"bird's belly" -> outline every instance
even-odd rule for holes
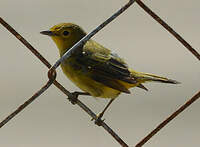
[[[120,91],[116,90],[106,86],[103,84],[95,81],[89,76],[88,76],[87,72],[80,68],[75,68],[72,66],[68,64],[61,64],[62,69],[65,75],[78,87],[82,90],[86,92],[91,93],[89,94],[95,97],[108,98],[116,98],[120,93]]]

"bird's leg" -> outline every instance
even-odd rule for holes
[[[100,114],[98,115],[96,121],[95,119],[95,124],[98,124],[96,125],[101,126],[102,121],[105,121],[100,119],[103,117],[103,116],[105,112],[114,100],[115,99],[111,99],[109,102]]]
[[[90,96],[90,94],[86,92],[78,92],[76,91],[72,93],[71,94],[68,98],[70,102],[74,105],[77,103],[78,96],[81,95],[86,95]]]

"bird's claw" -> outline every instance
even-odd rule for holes
[[[99,126],[103,125],[102,124],[105,120],[104,118],[102,121],[101,117],[102,119],[103,113],[100,113],[96,118],[95,122],[94,123]],[[93,118],[90,120],[93,121],[95,119]]]
[[[68,98],[70,102],[74,105],[77,103],[78,97],[79,96],[78,92],[75,92],[71,93],[71,94]]]

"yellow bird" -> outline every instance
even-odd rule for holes
[[[93,40],[90,39],[72,55],[63,62],[61,63],[61,67],[65,75],[78,87],[85,92],[89,93],[92,97],[110,98],[111,100],[102,113],[98,116],[101,117],[107,108],[112,102],[121,92],[130,94],[129,88],[138,87],[147,90],[142,84],[142,83],[154,81],[156,82],[176,84],[178,83],[177,81],[162,77],[151,74],[143,73],[134,71],[133,69],[129,68],[126,62],[116,54],[111,52],[111,51]],[[42,31],[41,34],[50,36],[57,46],[59,50],[60,56],[61,56],[67,51],[76,43],[85,36],[86,36],[86,32],[79,26],[75,24],[71,23],[61,23],[54,26],[47,31]]]

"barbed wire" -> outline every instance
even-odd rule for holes
[[[20,41],[36,56],[39,60],[49,68],[48,75],[49,79],[45,85],[43,86],[26,101],[21,105],[12,113],[1,122],[0,123],[0,128],[4,126],[7,123],[20,112],[24,109],[43,93],[47,89],[53,84],[63,92],[68,98],[72,103],[75,98],[73,94],[63,87],[60,83],[56,81],[56,68],[60,65],[62,61],[70,56],[78,47],[82,45],[99,31],[112,21],[122,13],[128,8],[136,1],[138,5],[142,8],[167,30],[178,40],[199,60],[200,60],[200,56],[198,52],[177,33],[166,23],[140,0],[128,0],[130,1],[126,4],[119,10],[90,33],[82,39],[76,44],[67,52],[52,66],[51,65],[35,48],[18,33],[7,23],[0,17],[0,23],[9,31]],[[190,99],[183,105],[165,120],[159,125],[149,134],[136,145],[136,147],[140,147],[142,146],[151,138],[165,126],[184,110],[190,106],[193,103],[200,97],[200,91]],[[121,146],[128,147],[128,146],[110,127],[102,120],[101,119],[101,123],[96,125],[102,126],[109,134],[115,138],[115,139]],[[78,99],[76,99],[76,104],[80,107],[94,119],[97,120],[97,115]],[[78,94],[83,95],[83,92]]]

